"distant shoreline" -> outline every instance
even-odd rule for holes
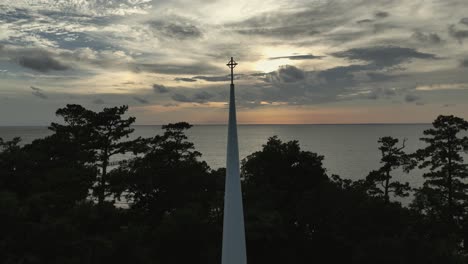
[[[346,126],[375,125],[380,125],[378,126],[385,125],[431,125],[431,123],[315,123],[311,124],[238,124],[238,126],[332,126],[341,125]],[[0,128],[5,127],[47,127],[50,125],[0,125]],[[227,124],[190,124],[196,126],[227,126]],[[166,124],[140,124],[136,125],[131,125],[135,127],[152,126],[162,126]]]

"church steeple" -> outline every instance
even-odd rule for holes
[[[238,143],[235,99],[234,78],[233,69],[237,64],[232,57],[227,65],[231,70],[231,82],[230,87],[229,110],[228,131],[227,146],[226,172],[225,187],[224,209],[223,230],[222,253],[222,264],[247,264],[245,238],[244,217],[243,210],[242,195],[240,177],[239,158]]]

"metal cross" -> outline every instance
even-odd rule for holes
[[[231,57],[230,61],[226,64],[231,70],[231,84],[233,84],[233,70],[236,66],[237,65],[239,64],[233,60],[233,57]]]

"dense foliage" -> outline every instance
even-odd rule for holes
[[[123,118],[128,107],[107,108],[97,113],[77,105],[68,105],[56,112],[64,122],[51,124],[52,135],[23,145],[18,137],[10,141],[0,140],[0,257],[3,263],[220,263],[224,183],[225,169],[211,170],[184,133],[192,126],[184,122],[163,126],[164,132],[151,138],[125,140],[133,131],[134,118]],[[468,228],[467,167],[463,159],[463,152],[468,146],[468,139],[461,134],[468,129],[467,121],[453,116],[439,116],[422,139],[428,145],[415,153],[405,153],[397,138],[384,137],[379,140],[382,166],[359,181],[346,180],[334,175],[328,175],[322,163],[324,157],[301,149],[298,141],[284,142],[272,136],[262,148],[244,159],[241,166],[244,201],[247,245],[249,263],[313,263],[318,261],[326,263],[466,263]],[[392,178],[392,170],[405,169],[411,178],[411,169],[418,166],[426,169],[424,186],[414,191],[414,200],[408,208],[395,201],[394,196],[407,196],[411,190],[407,183],[400,183]],[[129,158],[114,166],[110,163],[112,155],[125,152]]]

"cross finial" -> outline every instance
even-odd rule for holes
[[[233,69],[237,64],[233,59],[233,57],[231,57],[231,58],[227,65],[229,68]]]
[[[237,66],[235,65],[239,65],[233,60],[233,57],[231,57],[230,61],[226,64],[231,70],[231,83],[233,86],[233,69]]]

